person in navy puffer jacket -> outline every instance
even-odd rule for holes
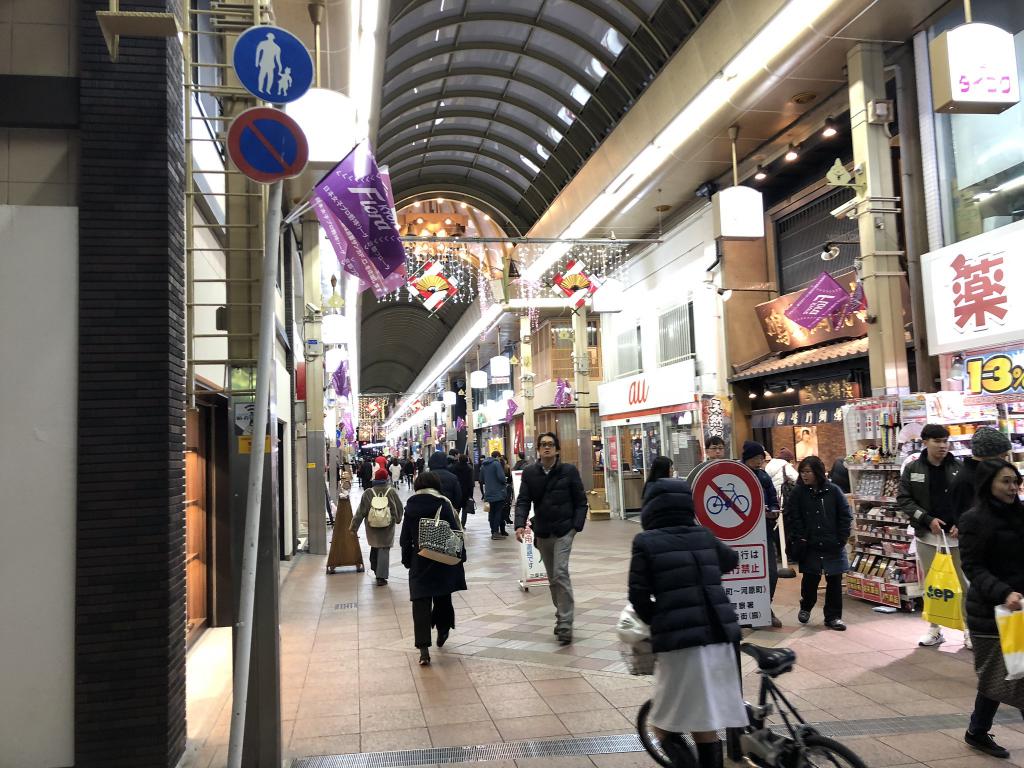
[[[638,616],[650,625],[653,650],[656,654],[655,687],[649,722],[664,734],[662,743],[678,765],[691,765],[684,752],[689,750],[678,734],[690,731],[697,746],[700,768],[721,768],[724,754],[716,730],[748,724],[741,689],[735,644],[741,639],[736,613],[721,584],[721,575],[737,567],[739,555],[696,522],[690,485],[680,478],[649,479],[645,490],[641,521],[644,530],[634,537],[629,577],[629,598]]]

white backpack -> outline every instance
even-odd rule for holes
[[[392,516],[388,496],[388,489],[382,495],[373,490],[373,497],[370,502],[370,510],[367,517],[367,522],[370,527],[382,528],[392,525]]]

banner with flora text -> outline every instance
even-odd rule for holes
[[[795,323],[807,329],[813,328],[822,320],[831,316],[836,309],[851,297],[845,288],[841,285],[827,272],[822,272],[804,291],[800,297],[784,311],[785,316]]]
[[[368,143],[364,141],[351,152],[315,187],[312,202],[314,210],[343,267],[369,286],[379,298],[393,291],[399,269],[404,283],[405,253],[398,230],[387,177],[379,171]]]

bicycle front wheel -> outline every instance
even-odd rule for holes
[[[846,746],[832,739],[818,735],[812,735],[805,738],[802,754],[801,768],[867,768],[866,764]]]
[[[648,723],[648,718],[652,705],[652,700],[647,700],[641,707],[637,716],[637,729],[640,740],[648,754],[660,765],[666,768],[699,768],[691,740],[688,735],[683,735],[675,745],[663,745],[657,731]]]

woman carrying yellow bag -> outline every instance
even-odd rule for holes
[[[973,714],[964,738],[968,745],[994,757],[1009,758],[1009,752],[994,741],[989,731],[1000,702],[1024,709],[1024,679],[1009,680],[994,610],[1000,606],[1015,612],[1021,611],[1024,590],[1024,506],[1019,498],[1022,476],[1013,465],[1001,459],[986,459],[978,465],[976,472],[977,505],[959,519],[960,549],[964,573],[969,581],[966,609],[968,626],[974,642],[975,668],[978,679],[978,691]]]

